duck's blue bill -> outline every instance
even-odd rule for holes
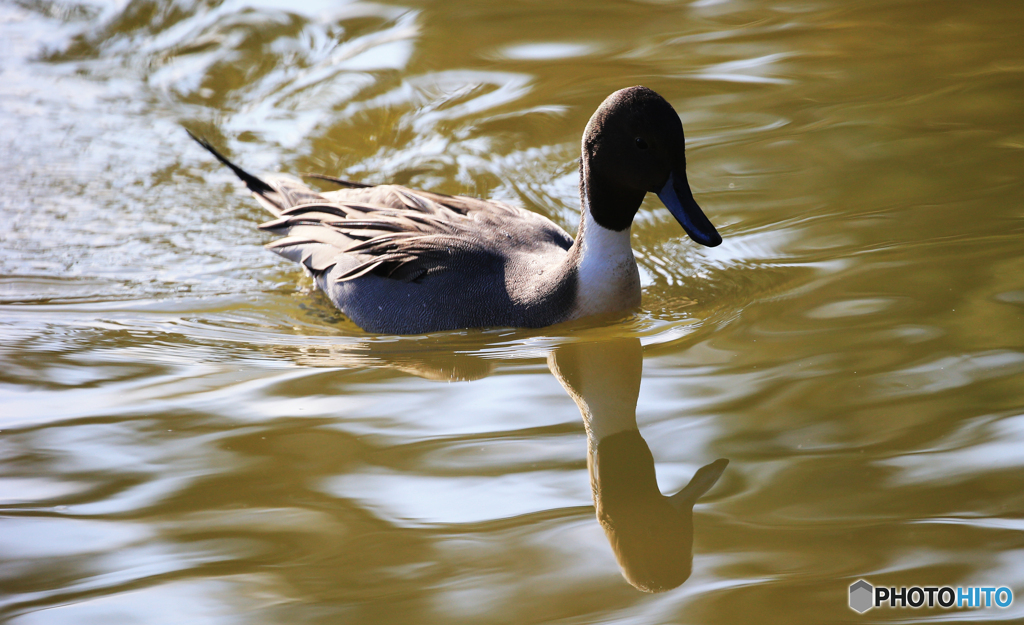
[[[673,172],[657,195],[691,238],[697,243],[710,247],[714,247],[722,243],[722,238],[694,199],[684,175],[678,180]]]

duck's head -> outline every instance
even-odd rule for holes
[[[683,128],[678,116],[670,104],[654,91],[641,85],[614,92],[604,101],[590,119],[583,137],[584,187],[590,212],[595,222],[606,228],[617,231],[628,229],[646,193],[651,192],[658,196],[692,239],[705,246],[713,247],[721,244],[721,237],[693,198],[686,176]]]

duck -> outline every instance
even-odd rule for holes
[[[235,173],[273,218],[258,227],[280,237],[265,247],[303,266],[323,292],[346,317],[368,333],[404,335],[487,327],[539,328],[599,315],[625,315],[639,307],[641,298],[640,276],[630,243],[631,225],[646,194],[655,193],[694,243],[714,248],[723,240],[694,198],[686,176],[685,139],[681,120],[669,102],[648,87],[636,86],[615,91],[602,102],[585,127],[582,139],[579,178],[581,219],[575,239],[546,217],[504,202],[435,193],[392,184],[372,185],[324,175],[309,176],[338,185],[340,190],[320,193],[290,177],[256,177],[229,160],[210,143],[188,131],[190,136]]]

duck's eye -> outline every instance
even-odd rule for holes
[[[646,141],[641,137],[636,137],[635,142],[638,149],[644,150],[648,149],[648,145]]]

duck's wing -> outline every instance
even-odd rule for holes
[[[321,194],[294,180],[279,178],[261,179],[243,170],[218,152],[207,141],[192,137],[239,176],[260,203],[277,218],[258,227],[284,237],[266,246],[281,256],[302,264],[314,275],[330,272],[333,280],[348,281],[369,274],[404,281],[417,281],[457,266],[465,266],[468,260],[477,266],[503,262],[506,250],[513,245],[520,249],[553,246],[566,250],[572,245],[572,238],[548,219],[524,209],[498,202],[418,191],[395,185],[372,186],[319,176],[351,188]]]
[[[330,271],[335,281],[348,281],[369,274],[405,281],[415,281],[445,270],[470,255],[479,264],[500,260],[497,252],[481,234],[486,221],[498,220],[505,206],[487,214],[484,221],[471,219],[406,188],[388,185],[370,188],[350,199],[334,194],[283,208],[275,219],[258,227],[283,237],[269,244],[267,249],[306,266],[314,275]],[[268,180],[280,196],[308,198],[308,191],[290,180]]]

